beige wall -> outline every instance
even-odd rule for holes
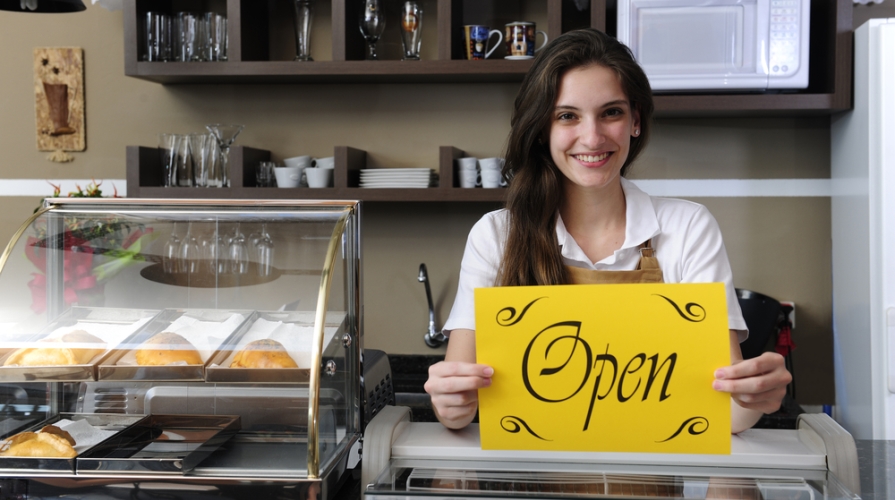
[[[516,84],[412,85],[159,85],[123,76],[122,14],[91,6],[85,13],[69,15],[31,15],[0,12],[0,152],[0,179],[77,178],[124,179],[125,145],[155,146],[157,133],[198,131],[208,122],[223,121],[247,124],[237,143],[270,150],[278,159],[298,154],[329,155],[336,144],[368,150],[371,166],[437,166],[438,146],[452,144],[476,156],[498,155],[504,142]],[[738,286],[796,302],[798,310],[795,361],[799,400],[806,405],[833,402],[831,327],[830,232],[829,198],[699,198],[717,217],[724,233]],[[467,231],[482,213],[496,207],[490,203],[367,203],[364,213],[366,346],[396,353],[431,353],[421,339],[427,325],[425,294],[416,279],[418,264],[425,261],[429,268],[441,323],[450,309]],[[658,119],[653,143],[634,171],[634,178],[829,178],[829,119],[813,118],[714,119]],[[31,50],[39,46],[77,46],[85,48],[87,123],[87,149],[70,164],[49,163],[35,146]],[[0,240],[6,240],[37,203],[37,198],[0,198]]]

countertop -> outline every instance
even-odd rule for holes
[[[895,498],[895,440],[855,440],[858,454],[860,474],[861,496],[862,500],[881,500]]]

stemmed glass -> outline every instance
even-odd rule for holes
[[[266,223],[262,225],[260,237],[254,244],[258,262],[258,275],[263,277],[271,275],[273,257],[274,245],[272,239],[267,231]]]
[[[364,0],[363,9],[360,15],[359,24],[360,30],[366,41],[369,48],[369,52],[366,58],[368,60],[377,60],[376,45],[385,28],[385,17],[380,0]]]
[[[180,273],[199,273],[200,256],[198,240],[192,231],[191,223],[189,223],[186,234],[182,240],[178,252],[178,269]]]
[[[203,237],[201,244],[203,256],[203,259],[206,263],[206,269],[210,274],[217,275],[228,273],[228,268],[226,256],[226,246],[223,239],[216,228],[208,237]]]
[[[248,248],[246,244],[245,236],[239,231],[239,224],[237,224],[233,237],[229,245],[229,251],[230,269],[233,274],[247,274],[249,265]]]
[[[211,124],[206,127],[213,135],[220,150],[221,169],[224,187],[229,187],[229,153],[230,147],[244,127],[244,125],[223,124]]]
[[[177,232],[176,223],[174,221],[171,235],[164,245],[162,257],[163,270],[167,274],[174,274],[177,270],[177,260],[180,244],[180,240],[176,233]]]

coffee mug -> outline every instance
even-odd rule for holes
[[[478,160],[473,157],[465,157],[456,159],[458,167],[458,173],[459,183],[462,188],[472,188],[481,186],[481,179],[478,168]]]
[[[309,168],[304,171],[307,178],[308,186],[311,188],[324,188],[332,186],[334,168]]]
[[[312,168],[334,168],[334,157],[326,157],[322,158],[313,158],[310,163]]]
[[[505,25],[506,34],[505,38],[507,53],[506,59],[529,59],[533,58],[535,53],[546,45],[548,38],[547,34],[543,31],[536,30],[536,24],[531,22],[513,22]],[[536,34],[543,34],[543,42],[539,47],[535,48]]]
[[[298,156],[284,159],[283,161],[286,167],[296,167],[307,168],[311,166],[311,156],[307,155],[301,155],[303,156]]]
[[[290,167],[278,167],[273,168],[277,183],[278,188],[294,188],[299,186],[302,176],[303,168],[298,166]]]
[[[503,36],[499,30],[490,30],[488,26],[478,25],[463,25],[466,58],[470,60],[483,60],[490,56],[503,40]],[[497,42],[488,51],[487,46],[491,36],[496,34],[498,38]]]
[[[507,184],[503,177],[501,172],[505,162],[504,158],[493,158],[479,159],[479,166],[481,170],[481,184],[483,188],[492,188],[505,187]]]

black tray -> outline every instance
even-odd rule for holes
[[[77,471],[78,475],[101,474],[127,474],[140,473],[184,475],[195,467],[240,430],[240,416],[200,415],[151,415],[87,451],[77,458]]]
[[[67,458],[13,457],[8,457],[0,457],[0,471],[14,470],[16,474],[32,474],[75,473],[77,457]],[[101,429],[118,431],[123,430],[145,418],[143,415],[97,414],[81,414],[63,413],[55,417],[43,420],[21,432],[35,432],[47,425],[53,424],[62,419],[76,420],[85,420],[94,427]],[[92,448],[81,453],[88,453]],[[94,446],[101,446],[103,442]]]

